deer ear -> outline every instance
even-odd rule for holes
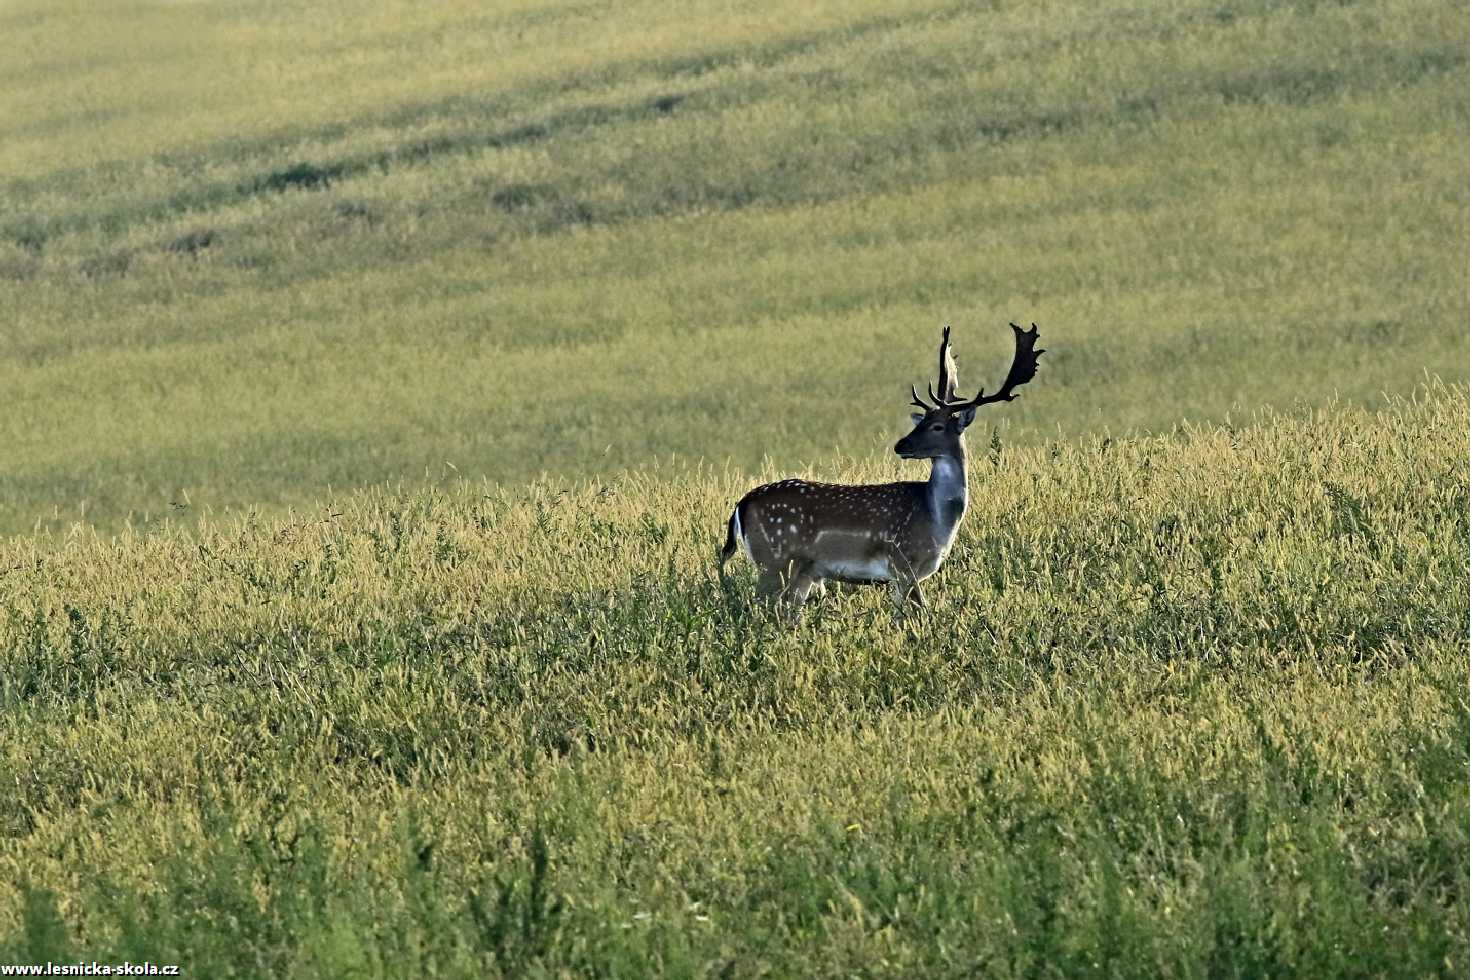
[[[910,418],[913,424],[916,426],[920,425],[924,420],[926,416],[922,414],[915,413],[911,413]]]
[[[956,413],[956,418],[962,431],[970,425],[974,420],[977,409],[976,407],[971,407]]]

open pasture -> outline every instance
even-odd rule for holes
[[[33,540],[0,545],[6,600],[0,612],[0,878],[25,887],[0,892],[0,961],[92,956],[180,962],[200,976],[604,975],[1375,976],[1462,974],[1470,956],[1470,702],[1470,400],[1439,388],[1377,417],[1348,408],[1172,437],[1001,450],[978,461],[984,482],[953,558],[929,584],[930,614],[896,622],[879,590],[828,595],[795,630],[748,608],[749,566],[728,599],[712,580],[716,528],[743,481],[709,473],[681,482],[628,477],[560,494],[556,485],[360,495],[293,516],[110,539],[79,533],[55,554]],[[894,470],[848,463],[845,478],[883,478]]]
[[[0,392],[0,530],[62,529],[81,516],[109,529],[244,507],[310,506],[332,489],[469,476],[513,485],[536,474],[594,477],[657,459],[815,468],[835,452],[879,455],[899,433],[907,384],[928,372],[938,324],[954,322],[964,380],[978,384],[1004,361],[1007,319],[1040,322],[1053,352],[1036,392],[996,418],[1013,443],[1246,416],[1263,404],[1373,403],[1436,376],[1470,377],[1463,230],[1470,225],[1469,15],[1445,2],[854,2],[805,4],[798,18],[783,4],[467,3],[412,3],[8,4],[0,18],[9,53],[0,78]]]
[[[0,808],[0,963],[121,959],[181,964],[185,976],[1433,976],[1470,970],[1470,412],[1464,229],[1470,226],[1470,19],[1460,5],[1422,0],[849,1],[837,4],[589,2],[15,2],[0,18]],[[723,592],[713,569],[731,503],[764,475],[872,481],[922,473],[888,453],[904,426],[908,383],[931,377],[939,323],[954,322],[962,389],[996,385],[1010,351],[1005,321],[1039,322],[1049,354],[1019,401],[984,413],[971,433],[971,510],[922,614],[896,618],[878,590],[832,590],[793,628],[750,604],[750,566]]]

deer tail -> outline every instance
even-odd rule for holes
[[[733,508],[727,526],[727,536],[721,552],[718,567],[719,578],[723,581],[725,576],[725,565],[732,558],[743,543],[744,536],[740,514],[742,501]]]

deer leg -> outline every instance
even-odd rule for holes
[[[902,610],[906,603],[912,603],[922,608],[925,604],[917,579],[907,558],[893,542],[884,542],[890,575],[890,592],[895,606]]]
[[[785,588],[787,579],[780,571],[762,571],[759,576],[756,587],[757,595],[764,598],[779,596]]]
[[[785,590],[784,596],[789,605],[794,618],[799,618],[801,610],[814,588],[821,588],[821,582],[813,573],[814,569],[812,564],[808,562],[795,567]]]
[[[785,606],[798,611],[803,604],[813,587],[821,583],[811,574],[813,567],[810,563],[800,563],[792,561],[777,569],[764,569],[759,576],[756,587],[757,595],[766,599],[773,599],[778,606]]]
[[[820,593],[824,588],[822,582],[812,574],[811,566],[807,565],[796,572],[789,584],[786,591],[787,596],[798,606],[804,604],[811,593],[815,590]]]

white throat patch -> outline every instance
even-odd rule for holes
[[[936,543],[946,552],[953,540],[967,504],[967,490],[964,470],[958,461],[945,457],[934,460],[928,488],[930,512],[934,522]]]

